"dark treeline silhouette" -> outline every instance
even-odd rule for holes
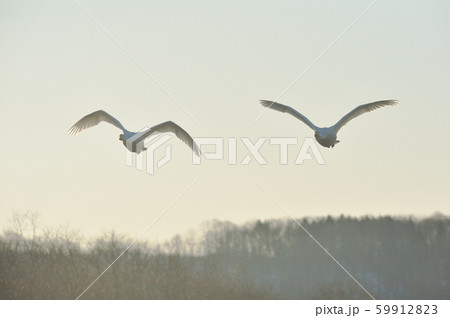
[[[161,246],[138,242],[113,264],[83,295],[80,299],[368,299],[369,295],[292,220],[272,220],[263,222],[259,221],[238,225],[227,222],[212,221],[203,227],[201,238],[195,240],[178,236]],[[350,217],[303,219],[299,221],[349,273],[377,299],[450,299],[450,219],[439,213],[430,218],[417,220],[411,218],[373,217],[354,218]],[[40,231],[35,214],[23,213],[13,215],[11,226],[0,237],[0,299],[75,299],[128,247],[132,240],[112,232],[94,240],[85,240],[78,234],[67,229],[52,231]]]

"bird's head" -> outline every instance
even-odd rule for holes
[[[120,134],[119,136],[119,140],[123,141],[124,137],[124,134]]]

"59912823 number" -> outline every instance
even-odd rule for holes
[[[438,314],[437,305],[376,305],[376,314],[383,315],[393,315],[397,314],[404,315],[433,315]]]

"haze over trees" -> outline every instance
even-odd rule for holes
[[[177,236],[164,244],[153,244],[138,242],[121,257],[81,298],[86,299],[369,299],[368,295],[292,220],[257,221],[238,226],[228,222],[211,221],[198,230],[203,234],[197,239]],[[382,217],[329,217],[298,220],[376,299],[450,299],[450,218],[437,213],[425,219]],[[111,232],[95,239],[88,240],[67,228],[51,231],[39,229],[36,215],[31,213],[13,214],[11,225],[0,235],[0,299],[75,299],[133,242],[130,238]]]

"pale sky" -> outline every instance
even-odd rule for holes
[[[173,159],[152,176],[125,165],[126,152],[118,137],[121,131],[107,124],[102,124],[74,137],[67,136],[67,129],[85,115],[101,108],[116,117],[131,131],[172,119],[195,137],[248,137],[255,141],[260,137],[313,137],[313,131],[291,116],[268,110],[255,124],[251,124],[264,110],[257,101],[261,99],[275,100],[373,1],[115,1],[79,1],[196,120],[198,124],[172,99],[73,1],[34,1],[0,0],[0,125],[2,132],[0,224],[5,225],[14,211],[38,211],[43,225],[52,227],[65,224],[92,237],[112,229],[135,237],[153,222],[190,183],[198,180],[144,236],[149,240],[160,240],[198,228],[205,221],[216,219],[240,223],[258,219],[286,218],[287,214],[251,179],[256,178],[294,217],[334,215],[404,215],[425,216],[437,211],[450,213],[450,104],[450,26],[448,1],[378,1],[278,100],[297,109],[319,126],[330,126],[357,105],[383,99],[398,99],[401,103],[359,117],[343,128],[338,136],[341,141],[334,149],[319,148],[326,164],[321,166],[312,161],[293,165],[301,145],[291,146],[289,165],[278,164],[278,148],[266,142],[262,151],[269,164],[228,165],[226,161],[203,161],[200,166],[192,166],[190,150],[178,140],[171,139]],[[240,160],[247,154],[239,143],[238,156]]]

